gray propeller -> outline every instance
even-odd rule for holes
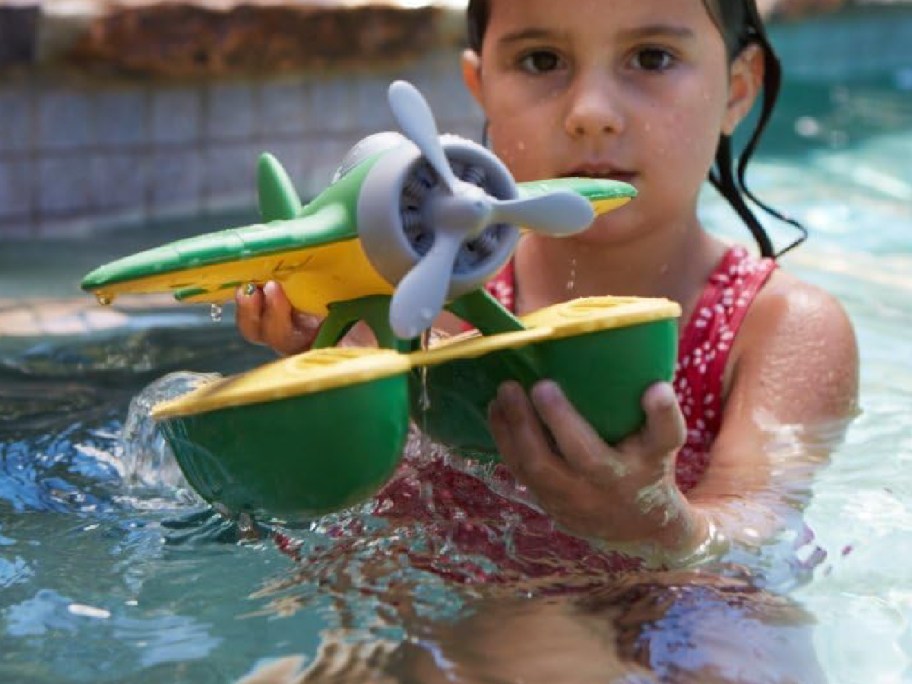
[[[389,86],[388,101],[394,116],[403,133],[416,145],[452,194],[457,194],[459,182],[451,168],[439,140],[439,133],[431,109],[423,96],[416,87],[405,81],[395,81]]]
[[[391,302],[390,323],[395,333],[403,339],[413,338],[429,327],[445,305],[456,258],[463,243],[476,237],[489,226],[503,223],[523,226],[534,231],[557,237],[573,234],[587,228],[594,219],[594,211],[588,200],[572,191],[562,190],[527,198],[501,199],[491,196],[478,186],[460,180],[453,171],[442,146],[432,111],[421,93],[407,81],[395,81],[389,88],[388,96],[390,107],[401,130],[417,147],[443,183],[446,192],[429,197],[425,211],[434,229],[434,241],[430,250],[398,283]]]

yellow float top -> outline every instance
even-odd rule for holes
[[[436,365],[458,359],[474,358],[505,349],[516,349],[547,340],[558,339],[678,317],[681,312],[680,306],[670,300],[605,296],[578,299],[548,307],[520,318],[527,330],[484,336],[475,331],[439,340],[432,348],[407,354],[376,348],[337,347],[315,350],[267,364],[242,374],[212,381],[181,397],[158,404],[151,413],[155,419],[164,419],[191,415],[238,406],[263,403],[371,381],[409,372],[412,368]]]
[[[413,366],[431,366],[460,358],[474,358],[509,348],[519,348],[544,340],[565,338],[608,329],[624,327],[677,317],[682,313],[679,304],[666,299],[602,296],[576,299],[544,308],[519,318],[526,330],[495,335],[483,336],[474,331],[441,340],[429,350],[415,352],[410,355]]]
[[[151,413],[154,419],[163,419],[193,415],[238,406],[263,403],[361,383],[405,373],[412,369],[408,356],[390,350],[371,348],[336,347],[315,350],[264,365],[245,373],[212,381],[180,397],[156,405]]]

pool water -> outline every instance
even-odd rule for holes
[[[156,396],[175,392],[183,371],[231,373],[264,362],[270,355],[241,343],[232,327],[230,311],[217,323],[206,309],[164,307],[134,311],[108,333],[0,338],[0,682],[226,682],[273,658],[297,655],[310,662],[320,652],[328,665],[312,681],[377,681],[356,674],[370,662],[382,661],[404,641],[438,656],[451,645],[467,606],[485,598],[485,589],[449,582],[410,563],[404,549],[432,548],[419,530],[391,529],[361,509],[286,530],[279,542],[255,521],[226,522],[187,491],[145,413]],[[845,305],[857,329],[862,356],[862,411],[829,464],[817,474],[804,520],[814,536],[793,553],[794,544],[775,544],[762,553],[740,559],[771,595],[784,596],[815,618],[809,637],[828,682],[912,682],[912,385],[912,169],[912,58],[907,64],[838,79],[810,78],[788,82],[778,121],[751,174],[753,189],[767,201],[806,222],[813,238],[783,261],[786,267],[833,292]],[[504,627],[516,624],[533,606],[542,613],[555,649],[577,629],[553,603],[537,601],[548,593],[532,582],[499,589],[514,602],[490,612]],[[6,296],[26,295],[14,264],[37,283],[46,246],[6,246],[0,278]],[[707,192],[704,218],[726,236],[733,219],[721,201]],[[97,260],[87,245],[72,270],[103,261],[119,246],[99,237]],[[791,233],[769,221],[778,241],[789,241]],[[469,619],[467,628],[481,634],[492,625]],[[790,639],[789,625],[771,629],[775,638]],[[432,448],[418,441],[410,447],[415,454]],[[56,272],[55,284],[74,282]],[[535,645],[541,634],[522,633]],[[497,681],[513,681],[505,668]]]

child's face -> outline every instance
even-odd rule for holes
[[[464,66],[467,83],[485,110],[495,151],[520,181],[572,175],[611,177],[632,183],[640,192],[637,201],[600,219],[601,233],[619,238],[649,226],[676,224],[695,219],[696,197],[713,161],[720,134],[729,133],[746,112],[756,92],[759,72],[746,67],[742,58],[730,69],[722,36],[700,0],[494,0],[481,54],[467,53]]]

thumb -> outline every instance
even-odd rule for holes
[[[679,406],[672,386],[666,382],[652,384],[645,392],[642,399],[642,405],[646,415],[646,424],[642,432],[643,444],[650,453],[665,454],[676,451],[683,445],[686,439],[686,426],[684,417]]]

